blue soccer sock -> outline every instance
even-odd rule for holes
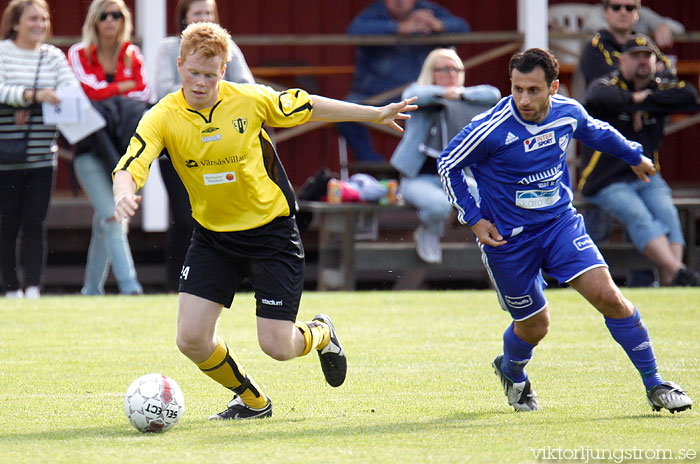
[[[641,316],[635,307],[633,316],[620,319],[605,318],[605,322],[612,336],[623,348],[632,362],[639,372],[647,390],[663,382],[663,381],[657,370],[657,366],[649,335],[647,329],[641,319]]]
[[[503,338],[504,341],[503,346],[504,354],[501,369],[506,376],[516,383],[523,382],[527,377],[525,370],[525,366],[532,356],[532,351],[536,345],[532,345],[524,341],[515,334],[514,329],[514,324],[511,324],[504,333]]]

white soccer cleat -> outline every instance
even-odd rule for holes
[[[501,363],[503,358],[503,354],[499,354],[495,359],[492,364],[495,372],[502,384],[509,404],[517,411],[535,411],[539,409],[536,392],[534,391],[528,378],[522,382],[515,383],[502,372],[501,367]]]
[[[673,413],[682,411],[692,408],[692,399],[685,393],[681,387],[674,382],[670,381],[666,381],[652,388],[647,391],[647,398],[649,403],[654,411],[660,411],[663,407]]]

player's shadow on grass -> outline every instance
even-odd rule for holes
[[[236,440],[257,442],[261,439],[296,439],[323,435],[343,437],[357,435],[423,433],[437,429],[444,430],[453,428],[464,429],[477,429],[509,426],[499,425],[485,419],[492,418],[496,415],[517,415],[545,419],[543,412],[527,413],[520,413],[508,410],[492,411],[458,412],[423,421],[387,423],[381,422],[371,425],[364,423],[356,425],[340,425],[333,427],[322,427],[304,428],[305,417],[264,419],[251,421],[220,421],[212,422],[205,418],[190,418],[172,431],[166,432],[168,437],[182,433],[197,433],[211,427],[229,427],[236,432]],[[112,425],[96,427],[72,428],[42,432],[10,433],[0,433],[0,443],[16,443],[24,441],[63,441],[82,440],[89,438],[94,440],[136,437],[157,437],[163,434],[141,433],[132,428],[128,423],[121,427]],[[675,418],[675,415],[655,413],[622,415],[606,417],[592,417],[573,419],[578,422],[603,422],[608,421]],[[572,421],[570,417],[556,417],[548,416],[545,422]],[[211,435],[212,445],[219,443],[220,437],[216,434]],[[198,440],[203,443],[207,440],[207,435],[200,435]],[[279,429],[284,423],[284,430]]]
[[[494,415],[490,412],[469,413],[465,412],[425,421],[386,423],[351,425],[340,425],[334,428],[318,427],[304,429],[305,417],[275,419],[277,418],[248,421],[220,421],[212,422],[205,418],[191,418],[180,424],[172,431],[165,432],[168,436],[175,435],[179,432],[194,433],[210,427],[229,427],[236,430],[237,440],[260,440],[266,429],[271,429],[269,438],[282,437],[286,435],[290,438],[307,436],[314,437],[320,434],[344,436],[350,434],[394,433],[399,434],[418,432],[428,429],[451,427],[451,426],[463,428],[465,421],[473,421]],[[135,430],[127,423],[123,427],[107,426],[66,428],[43,432],[7,433],[0,433],[0,442],[15,443],[23,441],[60,441],[83,440],[88,438],[97,440],[134,437],[151,437],[162,436],[161,434],[141,433]],[[287,424],[284,431],[279,430],[280,424]],[[219,439],[215,439],[212,443],[216,443]]]

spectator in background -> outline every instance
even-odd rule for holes
[[[617,69],[624,44],[631,38],[640,18],[641,0],[604,0],[601,7],[604,11],[605,25],[585,43],[581,57],[578,74],[582,75],[583,85],[574,85],[573,96],[581,101],[585,99],[586,89],[594,80]],[[584,215],[589,234],[595,242],[600,242],[609,239],[612,226],[612,219],[606,212],[598,208],[592,208],[585,211]],[[640,271],[631,271],[627,278],[629,286],[654,284],[656,278],[652,272]],[[675,74],[671,69],[671,62],[657,49],[659,71],[671,78]],[[582,146],[582,159],[590,159],[594,151],[590,147]]]
[[[406,202],[416,207],[421,224],[414,233],[417,244],[417,254],[424,262],[437,263],[442,262],[441,238],[444,232],[444,227],[452,208],[443,189],[437,169],[437,158],[448,143],[471,118],[498,102],[501,92],[493,86],[487,85],[464,87],[465,73],[462,61],[453,49],[439,48],[430,52],[423,65],[417,80],[403,92],[402,99],[417,97],[418,108],[407,121],[404,135],[389,163],[402,174],[399,191]],[[473,178],[469,176],[473,190],[473,195],[478,196]]]
[[[604,0],[602,6],[604,8],[605,24],[584,46],[581,56],[579,68],[583,75],[586,87],[594,80],[618,68],[623,46],[629,40],[639,21],[639,9],[641,5],[641,0]],[[666,69],[670,74],[672,67],[670,61],[661,52],[657,50],[658,62],[658,70]]]
[[[677,210],[673,204],[671,190],[659,173],[651,178],[648,183],[638,180],[627,164],[620,159],[605,153],[585,153],[582,162],[583,174],[578,187],[587,200],[614,216],[624,224],[635,246],[660,269],[662,284],[679,286],[700,285],[700,279],[696,273],[686,268],[682,260],[685,243]],[[589,88],[586,105],[591,115],[609,123],[627,138],[638,142],[644,147],[644,155],[654,160],[658,170],[658,149],[662,141],[666,115],[679,107],[695,104],[699,95],[694,87],[676,78],[657,77],[655,71],[657,46],[645,35],[634,35],[625,45],[620,60],[620,68],[593,82]],[[651,110],[638,110],[634,104],[652,105]]]
[[[135,128],[147,105],[152,93],[146,79],[142,56],[138,47],[130,42],[132,30],[132,17],[123,0],[92,0],[83,27],[82,41],[72,46],[68,53],[68,59],[86,94],[107,122],[107,126],[78,144],[74,164],[76,174],[94,209],[92,233],[87,260],[84,284],[81,293],[85,295],[102,295],[110,263],[121,294],[142,294],[142,288],[138,281],[126,233],[126,227],[114,219],[114,203],[110,173],[127,146]]]
[[[168,233],[166,247],[167,287],[170,292],[177,292],[182,265],[191,238],[194,222],[188,194],[165,150],[164,155],[159,158],[159,166],[168,195],[171,214],[171,221]],[[158,54],[158,74],[156,78],[156,95],[159,100],[168,94],[180,90],[182,83],[181,76],[177,69],[177,59],[180,49],[180,35],[166,38],[160,44]],[[207,21],[218,22],[218,8],[215,0],[178,0],[175,17],[177,29],[181,32],[189,23]],[[231,42],[229,46],[232,58],[226,64],[224,79],[233,82],[254,83],[254,79],[238,46]]]
[[[666,48],[673,46],[674,41],[673,34],[681,34],[685,32],[685,27],[679,22],[669,17],[664,17],[658,14],[648,7],[641,6],[641,2],[638,7],[638,15],[639,19],[634,28],[636,32],[652,36],[659,47]],[[585,26],[586,30],[594,32],[608,27],[607,14],[607,1],[602,4],[597,6],[594,11],[587,20]]]
[[[453,15],[437,4],[423,0],[377,0],[361,12],[349,25],[347,33],[353,35],[396,34],[403,36],[470,32],[470,26],[466,21]],[[395,89],[416,80],[419,71],[428,54],[436,45],[396,45],[392,46],[356,46],[355,69],[351,91],[347,98],[348,101],[361,102],[378,94]],[[344,136],[353,152],[356,161],[379,162],[385,160],[373,147],[368,129],[358,123],[339,123],[338,128],[339,133]],[[383,104],[397,96],[393,95],[372,103]]]
[[[37,103],[60,103],[55,89],[77,84],[61,50],[44,42],[50,31],[49,8],[45,0],[12,0],[4,10],[0,24],[0,111],[0,136],[3,140],[24,138],[27,133],[32,143],[26,152],[26,158],[18,160],[0,158],[0,214],[1,218],[0,247],[0,263],[6,296],[16,298],[36,298],[40,296],[41,279],[45,262],[45,221],[48,211],[57,159],[56,126],[43,124],[41,108]],[[22,234],[20,250],[22,265],[22,282],[18,277],[17,245],[20,229]]]

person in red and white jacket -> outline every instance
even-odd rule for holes
[[[91,8],[83,28],[83,40],[73,45],[68,52],[68,59],[89,100],[101,100],[115,96],[122,95],[143,101],[149,101],[152,95],[152,89],[146,78],[142,55],[138,46],[130,42],[132,29],[131,14],[121,0],[95,0],[92,5],[102,4],[103,8]]]

